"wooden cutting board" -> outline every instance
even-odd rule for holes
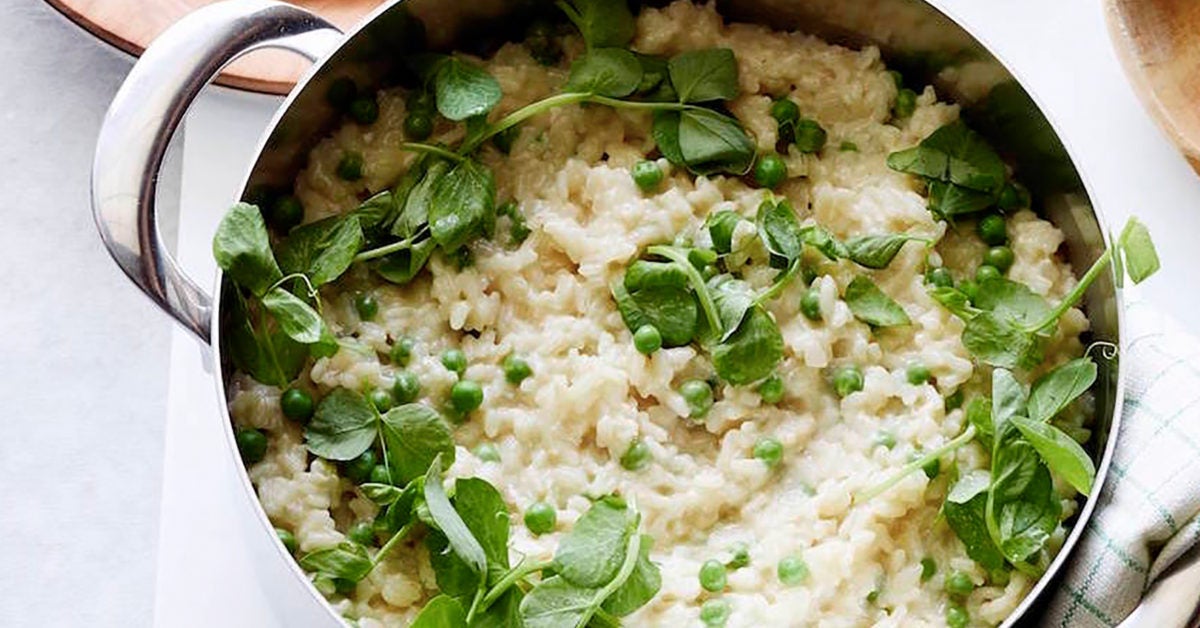
[[[1200,0],[1105,0],[1110,30],[1121,62],[1132,79],[1136,91],[1153,116],[1181,149],[1195,170],[1200,174]]]
[[[50,5],[96,36],[130,54],[139,55],[159,34],[187,13],[217,0],[46,0]],[[261,50],[250,54],[231,64],[216,81],[229,87],[274,94],[286,94],[308,67],[308,63],[292,54],[276,50]],[[292,4],[306,8],[345,30],[352,27],[384,0],[291,0]]]

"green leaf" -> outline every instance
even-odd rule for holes
[[[732,239],[734,231],[742,219],[738,213],[731,210],[722,210],[711,214],[705,222],[713,244],[713,249],[720,254],[729,253],[732,249]]]
[[[1069,404],[1089,389],[1097,378],[1097,366],[1090,358],[1085,356],[1065,363],[1039,378],[1033,385],[1028,402],[1028,418],[1038,422],[1046,422],[1056,416]]]
[[[654,542],[653,538],[643,534],[640,539],[638,562],[628,580],[603,602],[602,608],[613,615],[623,617],[642,607],[654,597],[660,589],[662,582],[660,570],[649,558]]]
[[[593,503],[587,512],[577,521],[569,534],[561,540],[554,557],[555,571],[566,581],[578,587],[595,588],[603,586],[613,580],[624,562],[626,545],[637,524],[637,516],[624,502],[611,499],[602,499]]]
[[[699,308],[692,293],[686,289],[666,286],[645,288],[633,293],[627,292],[622,281],[614,281],[610,287],[615,301],[626,325],[632,332],[644,325],[652,325],[657,328],[662,336],[664,346],[673,347],[686,345],[696,336],[699,322]]]
[[[512,587],[499,597],[492,605],[482,612],[477,612],[471,623],[471,628],[519,628],[523,626],[520,614],[520,605],[524,597],[523,591],[517,587]]]
[[[461,162],[434,183],[428,216],[432,237],[444,251],[450,254],[481,233],[490,219],[494,220],[495,186],[492,174],[487,168],[468,158]]]
[[[451,120],[460,121],[470,117],[487,113],[498,103],[502,96],[501,88],[496,79],[483,69],[453,57],[446,57],[438,63],[434,81],[434,90],[437,110],[445,117]]]
[[[634,292],[646,288],[662,287],[677,288],[687,288],[689,284],[687,272],[677,264],[673,262],[658,262],[640,259],[633,262],[626,270],[623,280],[623,285],[627,291]]]
[[[224,301],[229,320],[222,341],[223,346],[230,356],[235,366],[261,383],[284,387],[296,378],[306,363],[308,351],[305,345],[295,342],[280,330],[273,331],[256,329],[239,290],[231,285]]]
[[[718,100],[727,100],[735,98],[739,93],[738,68],[734,52],[727,48],[712,48],[684,52],[672,58],[668,64],[669,77],[681,103],[697,103]]]
[[[1124,259],[1124,267],[1130,278],[1135,284],[1140,283],[1159,270],[1160,266],[1160,261],[1148,229],[1134,216],[1126,224],[1120,237],[1119,246]]]
[[[987,491],[990,481],[987,471],[973,471],[959,479],[948,494],[943,505],[943,513],[949,526],[963,543],[969,557],[986,570],[991,571],[1003,567],[1004,557],[993,541],[988,530],[986,515]]]
[[[354,217],[359,223],[362,230],[371,230],[389,223],[393,219],[398,208],[396,199],[391,190],[384,190],[371,196],[357,207],[346,215],[347,218]]]
[[[722,323],[723,332],[717,342],[726,342],[740,327],[750,309],[755,303],[756,295],[753,289],[745,281],[733,278],[729,275],[718,275],[708,282],[709,288]]]
[[[1096,471],[1093,461],[1087,453],[1076,441],[1060,430],[1049,424],[1021,417],[1015,417],[1012,422],[1038,453],[1054,475],[1058,476],[1076,488],[1083,495],[1090,494]]]
[[[483,548],[488,560],[488,567],[494,577],[502,576],[509,566],[509,553],[508,549],[510,518],[506,503],[496,488],[481,478],[463,478],[456,481],[454,506],[475,538]]]
[[[645,100],[655,102],[677,102],[677,96],[669,79],[668,60],[657,56],[635,53],[642,70],[642,78],[635,92]]]
[[[445,535],[431,526],[425,537],[425,542],[439,591],[443,594],[454,597],[467,604],[471,602],[483,584],[482,577],[453,552]]]
[[[1027,413],[1027,397],[1023,386],[1013,375],[1010,371],[1003,368],[995,368],[992,374],[992,418],[993,428],[997,441],[1003,441],[1009,428],[1009,423],[1014,417],[1023,416]]]
[[[443,160],[432,160],[423,155],[405,174],[395,189],[399,212],[391,227],[391,234],[405,239],[414,237],[427,225],[429,210],[434,186],[450,168],[450,164]]]
[[[825,228],[818,225],[812,224],[801,228],[801,237],[804,243],[815,248],[832,261],[848,257],[849,253],[844,244]]]
[[[855,237],[845,242],[848,257],[856,263],[867,268],[878,269],[886,268],[900,251],[907,241],[921,239],[904,234],[886,234],[884,235],[872,235]]]
[[[1037,365],[1041,360],[1041,351],[1035,336],[1017,327],[1012,323],[1000,318],[992,312],[981,312],[966,322],[962,337],[963,344],[975,358],[984,363],[997,367],[1013,369],[1020,368],[1030,368]]]
[[[893,153],[887,159],[888,166],[895,170],[957,185],[967,189],[990,194],[998,194],[1005,184],[1007,173],[1004,163],[983,138],[971,130],[959,119],[938,129],[914,148]]]
[[[237,203],[230,208],[219,224],[213,240],[213,253],[218,265],[233,281],[249,290],[256,296],[261,296],[283,276],[271,250],[268,233],[261,213],[256,206],[244,203]]]
[[[559,0],[558,5],[579,30],[589,47],[626,47],[636,33],[636,22],[625,0]]]
[[[941,181],[928,181],[928,208],[934,215],[949,219],[982,211],[994,205],[997,199],[995,195],[975,191],[954,184]]]
[[[564,88],[565,92],[588,93],[615,98],[622,98],[636,91],[642,80],[642,67],[637,58],[632,52],[619,48],[598,48],[590,51],[575,60],[572,64],[569,78]]]
[[[313,551],[301,557],[297,562],[305,571],[320,573],[331,577],[344,579],[357,582],[363,579],[371,570],[373,566],[365,548],[353,542],[343,542],[337,546]]]
[[[481,583],[485,581],[488,573],[488,561],[485,551],[458,513],[451,504],[443,486],[441,460],[438,455],[430,466],[425,476],[424,495],[430,514],[446,538],[453,553],[469,567],[480,579]]]
[[[969,297],[960,290],[952,287],[934,287],[929,290],[929,295],[951,313],[965,321],[974,318],[981,310],[972,306]]]
[[[1054,491],[1050,474],[1044,465],[1038,464],[1032,476],[1021,495],[1002,504],[998,514],[998,526],[1002,542],[1002,550],[1009,561],[1016,563],[1024,561],[1043,548],[1058,526],[1061,513],[1061,505]]]
[[[453,464],[455,457],[455,445],[450,427],[437,411],[423,404],[411,403],[392,408],[382,416],[381,433],[393,477],[406,483],[422,475],[438,457],[448,465]]]
[[[312,285],[318,287],[339,278],[351,265],[355,256],[363,246],[364,238],[359,218],[352,214],[344,217],[331,217],[293,229],[280,246],[278,252],[279,265],[286,273],[304,273]]]
[[[1000,277],[989,279],[979,284],[978,292],[973,301],[974,305],[983,310],[989,311],[1002,320],[1013,323],[1017,327],[1031,327],[1041,323],[1051,313],[1051,309],[1043,297],[1033,292],[1023,284]]]
[[[556,628],[577,627],[583,625],[594,611],[593,601],[597,591],[593,588],[582,587],[572,584],[560,576],[553,576],[539,582],[525,597],[520,605],[520,612],[525,628]]]
[[[273,315],[283,331],[294,340],[303,344],[312,344],[321,340],[324,323],[319,314],[303,300],[281,287],[277,287],[262,296],[262,304]]]
[[[976,438],[985,449],[989,452],[993,451],[993,442],[995,431],[992,419],[992,400],[988,397],[975,397],[968,405],[965,411],[966,421],[976,427]]]
[[[427,602],[420,612],[410,625],[410,628],[467,628],[466,613],[459,601],[446,595],[438,595]]]
[[[343,388],[336,388],[319,403],[312,419],[305,429],[305,439],[308,450],[316,455],[329,460],[351,460],[366,451],[375,440],[377,431],[377,413],[365,398],[357,392]]]
[[[414,520],[414,510],[419,501],[423,499],[423,477],[406,485],[395,500],[388,505],[382,515],[389,531],[395,533]]]
[[[1019,438],[1009,438],[996,446],[997,450],[992,462],[992,485],[990,489],[996,502],[1003,503],[1020,498],[1034,479],[1039,468],[1043,466],[1037,453],[1028,442]],[[997,438],[1003,438],[998,432]]]
[[[778,327],[770,315],[760,306],[753,306],[739,328],[724,341],[712,348],[711,355],[714,367],[719,377],[735,385],[745,385],[765,378],[773,372],[783,357],[783,340]]]
[[[654,112],[652,123],[652,136],[663,156],[671,163],[677,165],[686,165],[685,159],[680,146],[680,121],[681,117],[679,111],[659,110]]]
[[[783,258],[789,263],[800,256],[805,242],[805,234],[790,203],[785,200],[775,202],[766,199],[759,207],[756,217],[756,225],[761,239],[770,254]]]
[[[414,244],[410,247],[385,256],[372,265],[372,269],[380,276],[389,282],[401,285],[405,285],[414,279],[425,266],[434,251],[436,242],[428,238]]]
[[[844,299],[856,318],[872,326],[881,327],[908,325],[911,321],[901,306],[881,291],[872,280],[865,276],[856,276],[845,290]]]
[[[679,114],[678,133],[679,154],[689,170],[697,174],[709,174],[720,172],[741,175],[749,171],[754,159],[755,145],[735,119],[706,109],[688,109]],[[670,158],[665,148],[661,150]]]

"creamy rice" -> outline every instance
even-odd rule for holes
[[[519,248],[483,241],[473,245],[474,264],[462,270],[438,255],[427,272],[406,287],[383,283],[359,267],[322,292],[326,317],[336,334],[358,347],[315,362],[305,382],[314,388],[389,386],[397,369],[386,360],[390,340],[405,335],[416,339],[412,369],[429,399],[444,399],[455,378],[437,360],[443,349],[461,347],[471,364],[465,375],[483,385],[486,403],[454,432],[459,446],[450,476],[481,476],[499,488],[513,512],[512,558],[547,559],[593,496],[618,491],[639,507],[664,579],[660,594],[625,622],[631,626],[696,626],[705,594],[696,577],[702,563],[742,541],[750,547],[751,565],[729,573],[730,626],[942,625],[947,602],[942,578],[953,569],[964,570],[979,585],[964,604],[975,622],[997,624],[1013,611],[1033,583],[1018,571],[1005,586],[993,586],[938,515],[951,473],[929,480],[919,472],[868,503],[852,504],[851,494],[883,481],[916,452],[936,448],[963,431],[963,410],[944,411],[943,396],[956,389],[986,394],[990,373],[975,366],[959,339],[964,324],[926,295],[923,248],[909,245],[886,269],[868,273],[908,313],[913,325],[874,333],[837,296],[862,269],[842,260],[820,279],[822,323],[798,314],[800,281],[768,306],[783,334],[786,356],[778,370],[788,392],[781,404],[765,405],[752,387],[719,386],[716,404],[703,422],[690,421],[678,383],[713,373],[708,357],[690,346],[661,350],[648,357],[637,352],[607,287],[643,249],[682,234],[707,237],[701,226],[712,211],[731,208],[751,220],[765,193],[731,177],[695,178],[659,159],[669,178],[657,194],[640,193],[628,170],[654,149],[648,113],[569,105],[528,121],[508,157],[488,147],[481,157],[496,175],[498,199],[515,199],[534,232]],[[788,154],[789,179],[776,193],[840,237],[897,231],[942,239],[934,256],[958,271],[972,273],[985,247],[966,227],[958,233],[932,218],[917,183],[885,166],[887,153],[912,146],[960,113],[926,88],[911,119],[890,122],[896,87],[875,49],[850,50],[804,35],[723,22],[712,7],[683,1],[641,13],[633,49],[658,55],[721,45],[735,50],[743,93],[728,106],[765,151],[774,149],[777,127],[768,112],[773,96],[787,94],[829,133],[828,147],[818,155]],[[271,438],[267,457],[249,470],[263,505],[274,524],[294,533],[303,552],[336,545],[353,522],[373,517],[377,509],[329,462],[307,455],[300,426],[282,418],[278,390],[238,375],[230,404],[236,425],[264,428]],[[414,158],[399,149],[406,102],[398,90],[379,93],[380,118],[373,126],[345,125],[315,148],[295,187],[310,220],[353,209],[363,191],[386,189]],[[335,609],[364,626],[404,625],[437,590],[425,548],[412,541],[392,554],[347,597],[331,597]],[[1064,240],[1061,231],[1027,210],[1008,220],[1016,261],[1009,276],[1054,301],[1076,283],[1070,267],[1055,254]],[[518,44],[507,44],[482,64],[499,80],[505,95],[494,116],[554,93],[565,83],[567,62],[543,68]],[[1080,353],[1086,317],[1072,309],[1047,347],[1044,370]],[[754,233],[738,234],[731,260],[759,290],[773,279]],[[558,531],[535,538],[519,521],[523,507],[542,499],[559,508]],[[840,400],[829,385],[830,370],[846,363],[863,368],[865,388]],[[812,574],[801,586],[784,587],[774,573],[780,558],[802,555]],[[750,453],[762,435],[774,435],[785,447],[783,464],[771,471]],[[365,178],[352,184],[334,175],[339,156],[348,148],[364,153]],[[642,471],[627,471],[617,462],[634,437],[647,443],[655,461]],[[500,363],[512,351],[527,357],[534,374],[516,387],[506,383]],[[973,443],[954,454],[960,473],[987,466],[987,455]],[[360,321],[351,300],[365,290],[376,296],[381,308],[373,322]],[[914,361],[929,366],[937,384],[910,385],[903,373]],[[469,452],[482,441],[496,444],[502,462],[484,462]],[[920,582],[920,560],[930,555],[940,567],[931,581]],[[450,143],[458,134],[443,120],[433,139]],[[1060,486],[1067,514],[1075,508],[1073,490]],[[875,443],[881,431],[896,437],[892,449]],[[858,151],[838,151],[843,140],[855,143]],[[583,46],[569,38],[568,56]]]

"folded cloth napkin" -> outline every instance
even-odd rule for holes
[[[1119,359],[1126,372],[1124,409],[1118,444],[1098,506],[1070,560],[1061,588],[1056,592],[1042,626],[1085,627],[1116,626],[1135,609],[1147,587],[1174,562],[1200,540],[1200,343],[1171,319],[1144,302],[1132,300],[1127,307],[1124,350]]]

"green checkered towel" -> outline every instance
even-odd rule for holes
[[[1127,370],[1123,418],[1116,450],[1097,508],[1069,562],[1063,584],[1053,598],[1044,625],[1071,627],[1115,627],[1135,609],[1147,587],[1200,539],[1200,343],[1168,317],[1144,302],[1134,301],[1128,304],[1121,367]]]

